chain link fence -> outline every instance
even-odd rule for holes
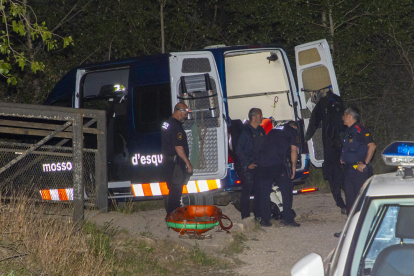
[[[44,106],[38,106],[4,103],[0,103],[0,147],[0,185],[2,194],[11,197],[21,195],[37,202],[41,202],[51,212],[62,212],[66,214],[73,214],[75,220],[83,220],[83,210],[85,205],[94,206],[105,212],[107,211],[107,175],[106,152],[106,120],[104,111],[67,108]]]

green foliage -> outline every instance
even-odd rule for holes
[[[197,264],[204,266],[210,266],[215,264],[218,262],[217,258],[213,258],[208,256],[205,252],[201,251],[197,242],[196,243],[194,247],[193,252],[193,254],[189,258]]]
[[[48,30],[44,22],[40,24],[36,22],[32,23],[30,19],[36,17],[30,7],[24,2],[12,0],[2,0],[0,7],[0,14],[2,18],[3,25],[0,38],[2,42],[0,46],[0,51],[2,55],[3,63],[2,70],[0,70],[0,75],[7,79],[7,84],[16,85],[20,79],[16,71],[15,67],[20,68],[23,72],[27,63],[30,63],[30,70],[35,74],[39,71],[44,71],[44,66],[43,62],[34,60],[34,54],[38,51],[33,48],[37,43],[42,43],[46,46],[48,51],[58,48],[58,41],[56,37],[63,41],[63,48],[73,44],[72,37],[60,37]],[[25,35],[29,32],[30,36]]]
[[[84,234],[89,234],[88,243],[90,250],[97,256],[101,255],[108,259],[114,258],[113,257],[114,250],[111,247],[111,242],[112,238],[116,235],[117,229],[110,228],[110,223],[106,223],[103,227],[99,227],[95,224],[86,221],[83,227]]]
[[[245,234],[241,232],[233,232],[232,235],[233,240],[232,241],[228,247],[224,248],[222,252],[226,255],[233,256],[231,255],[242,253],[244,249],[248,249],[248,245],[247,247],[244,242],[245,242],[248,240]]]
[[[263,0],[185,1],[167,1],[164,8],[165,44],[167,52],[197,50],[209,45],[222,44],[232,45],[251,44],[277,44],[286,48],[290,61],[294,60],[293,46],[319,39],[326,38],[332,47],[332,53],[340,91],[347,105],[353,105],[360,109],[363,123],[370,128],[379,151],[394,139],[406,140],[414,138],[412,132],[414,112],[411,96],[414,88],[414,24],[412,20],[414,8],[410,0],[347,1],[333,0]],[[161,53],[159,0],[124,0],[120,1],[104,0],[81,1],[75,0],[32,0],[30,8],[18,1],[1,1],[0,8],[3,22],[7,22],[8,29],[3,28],[0,37],[0,71],[14,87],[2,87],[2,98],[8,101],[40,103],[64,74],[71,69],[82,64]],[[30,16],[32,24],[29,29],[23,19]],[[28,36],[34,44],[32,50],[28,50]],[[381,162],[377,153],[375,157],[376,164]],[[67,47],[75,41],[77,47]]]

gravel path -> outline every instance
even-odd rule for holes
[[[280,226],[279,222],[275,221],[273,227],[264,229],[266,232],[254,233],[248,233],[250,239],[247,243],[251,250],[243,252],[238,258],[247,264],[235,271],[242,275],[290,275],[290,271],[293,265],[300,259],[308,254],[313,252],[321,255],[323,259],[337,246],[338,239],[333,236],[334,232],[339,232],[343,227],[346,221],[346,216],[341,214],[339,209],[335,204],[331,194],[325,193],[314,193],[294,196],[293,206],[297,214],[296,221],[302,225],[298,228],[292,227]]]
[[[248,239],[245,243],[249,248],[234,257],[244,262],[234,272],[239,275],[276,275],[281,276],[290,275],[290,270],[296,261],[310,253],[314,252],[321,255],[323,259],[334,249],[339,240],[332,235],[342,229],[346,220],[346,216],[341,214],[330,193],[315,192],[308,194],[296,195],[293,199],[293,207],[297,214],[296,221],[302,225],[297,228],[280,226],[278,221],[273,221],[274,225],[268,228],[255,227],[252,219],[242,222],[238,211],[231,204],[221,208],[224,214],[232,219],[234,225],[230,232],[243,232]],[[131,235],[145,236],[155,239],[170,239],[184,246],[193,247],[197,243],[202,250],[218,257],[223,257],[222,250],[232,242],[232,235],[212,230],[206,233],[213,235],[212,239],[199,240],[181,239],[176,232],[167,229],[164,221],[165,215],[165,210],[153,210],[131,214],[125,214],[114,212],[103,214],[95,212],[86,212],[85,218],[101,225],[109,221],[115,227],[128,230]]]

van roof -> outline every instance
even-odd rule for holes
[[[137,57],[134,57],[116,60],[81,65],[71,70],[58,82],[49,95],[43,104],[51,104],[62,99],[66,99],[71,98],[74,93],[76,89],[76,74],[79,69],[89,70],[110,68],[114,68],[126,66],[137,61],[147,61],[163,59],[168,57],[171,53],[166,53],[164,54],[160,54]],[[226,46],[214,48],[195,50],[198,51],[210,51],[215,56],[216,60],[220,60],[218,58],[223,55],[223,53],[228,51],[235,50],[267,48],[281,48],[280,46],[274,45],[241,45],[237,46]],[[195,52],[193,51],[187,51],[190,52]]]

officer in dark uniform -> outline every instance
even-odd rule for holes
[[[242,190],[240,204],[242,219],[250,217],[250,197],[253,191],[254,195],[254,214],[257,221],[260,217],[259,209],[260,198],[259,185],[258,187],[256,178],[257,172],[257,165],[259,150],[266,137],[265,130],[259,125],[262,123],[263,117],[261,109],[257,108],[253,108],[248,112],[249,122],[243,129],[238,141],[236,148],[236,154],[242,168],[241,176],[242,184]]]
[[[295,176],[296,169],[296,165],[298,158],[298,151],[299,139],[296,122],[292,121],[284,125],[274,128],[267,134],[266,139],[259,152],[258,172],[259,182],[261,189],[261,225],[267,227],[272,226],[270,220],[271,216],[270,201],[270,196],[272,185],[275,180],[282,194],[283,208],[281,224],[297,227],[301,225],[294,221],[295,214],[292,209],[293,191],[293,185],[292,180]],[[292,164],[290,169],[286,162],[286,155],[290,148],[291,152],[290,155]]]
[[[344,176],[342,171],[340,162],[341,152],[341,136],[344,132],[344,128],[342,120],[342,116],[344,111],[343,101],[340,97],[329,91],[326,95],[320,99],[313,110],[306,135],[306,140],[310,140],[316,131],[321,121],[322,121],[322,135],[324,154],[324,162],[322,167],[324,179],[328,180],[332,194],[337,206],[341,209],[342,214],[346,214],[346,207],[341,195],[341,188],[344,189]]]
[[[341,158],[341,163],[346,165],[345,182],[345,192],[347,211],[348,216],[359,191],[364,183],[373,173],[370,162],[373,156],[376,146],[370,133],[366,127],[359,123],[359,112],[357,108],[349,107],[344,111],[343,118],[344,125],[348,127],[345,132],[344,140]]]
[[[187,183],[173,183],[173,175],[176,162],[180,165],[183,173],[187,172],[188,174],[192,174],[193,168],[188,158],[189,156],[189,150],[186,133],[183,128],[182,125],[187,118],[189,111],[188,107],[183,103],[178,103],[174,108],[174,113],[162,126],[161,136],[162,142],[162,153],[164,157],[164,162],[163,166],[164,174],[169,191],[167,209],[167,213],[173,212],[176,208],[180,207],[180,202],[183,186]]]

